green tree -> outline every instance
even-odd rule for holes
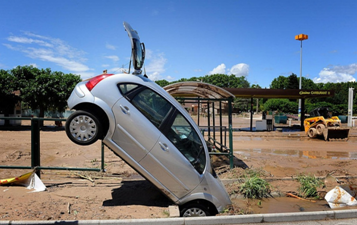
[[[273,89],[299,89],[299,79],[298,79],[296,74],[292,73],[291,75],[287,77],[282,76],[278,76],[280,77],[274,79],[270,85],[270,88]],[[303,79],[302,80],[303,82]]]
[[[258,84],[254,84],[250,87],[256,89],[261,89],[261,86]]]
[[[14,77],[7,71],[1,69],[0,72],[0,114],[12,114],[14,109],[15,104],[21,99],[18,96],[14,94],[15,89],[16,91]]]
[[[19,66],[11,70],[11,74],[16,80],[16,85],[21,93],[20,97],[24,103],[28,104],[31,109],[40,109],[39,117],[44,117],[45,110],[53,110],[64,111],[67,104],[67,100],[73,89],[77,83],[81,81],[80,76],[72,74],[65,74],[61,72],[52,72],[50,68],[44,69],[40,69],[30,66]]]
[[[292,73],[287,79],[287,85],[285,89],[299,89],[299,79],[298,79],[296,74]]]
[[[278,78],[273,78],[275,79],[271,82],[270,87],[272,89],[285,89],[287,85],[287,78],[283,76],[279,76]]]
[[[278,111],[286,113],[297,113],[298,104],[296,102],[292,102],[287,99],[268,99],[264,104],[264,110],[269,111]]]
[[[317,90],[321,89],[312,81],[312,80],[308,78],[302,77],[302,89]]]
[[[166,80],[158,80],[156,81],[155,81],[159,86],[164,87],[170,84],[170,82]]]
[[[198,78],[198,80],[203,80],[201,81],[207,83],[211,84],[224,88],[249,88],[250,85],[246,78],[242,76],[240,77],[236,77],[235,75],[217,74],[213,74],[211,75],[207,75],[203,77]]]

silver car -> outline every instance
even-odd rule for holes
[[[124,21],[124,26],[130,38],[132,46],[132,55],[131,59],[134,69],[133,74],[128,73],[116,74],[103,74],[86,81],[81,82],[76,86],[68,100],[68,106],[76,111],[68,117],[66,124],[66,133],[73,142],[80,145],[90,145],[99,139],[140,174],[156,186],[175,203],[179,205],[181,216],[203,216],[214,215],[223,210],[232,203],[224,187],[212,168],[206,143],[198,127],[187,112],[176,100],[157,84],[140,73],[144,62],[145,50],[144,44],[140,42],[138,34]]]

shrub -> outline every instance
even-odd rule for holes
[[[240,186],[239,192],[245,196],[243,197],[249,198],[260,199],[266,197],[270,194],[271,190],[271,185],[266,181],[259,176],[263,175],[263,171],[261,170],[247,170],[245,174],[245,179],[244,183]]]
[[[314,176],[310,175],[299,175],[297,178],[300,184],[298,191],[299,191],[299,195],[306,198],[310,197],[314,198],[318,198],[318,194],[317,189],[318,188],[322,187],[324,184],[322,180],[320,180]]]

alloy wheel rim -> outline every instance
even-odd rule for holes
[[[195,217],[206,216],[206,214],[202,209],[198,208],[191,208],[187,210],[186,210],[183,216],[186,217]]]
[[[89,141],[90,140],[94,137],[97,132],[97,126],[95,122],[91,117],[84,115],[80,115],[75,117],[74,117],[70,125],[70,132],[73,137],[77,140],[83,142]]]

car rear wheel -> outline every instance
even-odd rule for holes
[[[205,205],[201,204],[192,203],[183,207],[180,213],[182,217],[195,217],[210,216],[209,210]]]
[[[101,124],[98,119],[93,113],[85,111],[80,110],[71,114],[68,118],[65,125],[66,131],[67,136],[75,143],[81,145],[89,145],[95,142],[101,137],[102,133],[102,128]]]

